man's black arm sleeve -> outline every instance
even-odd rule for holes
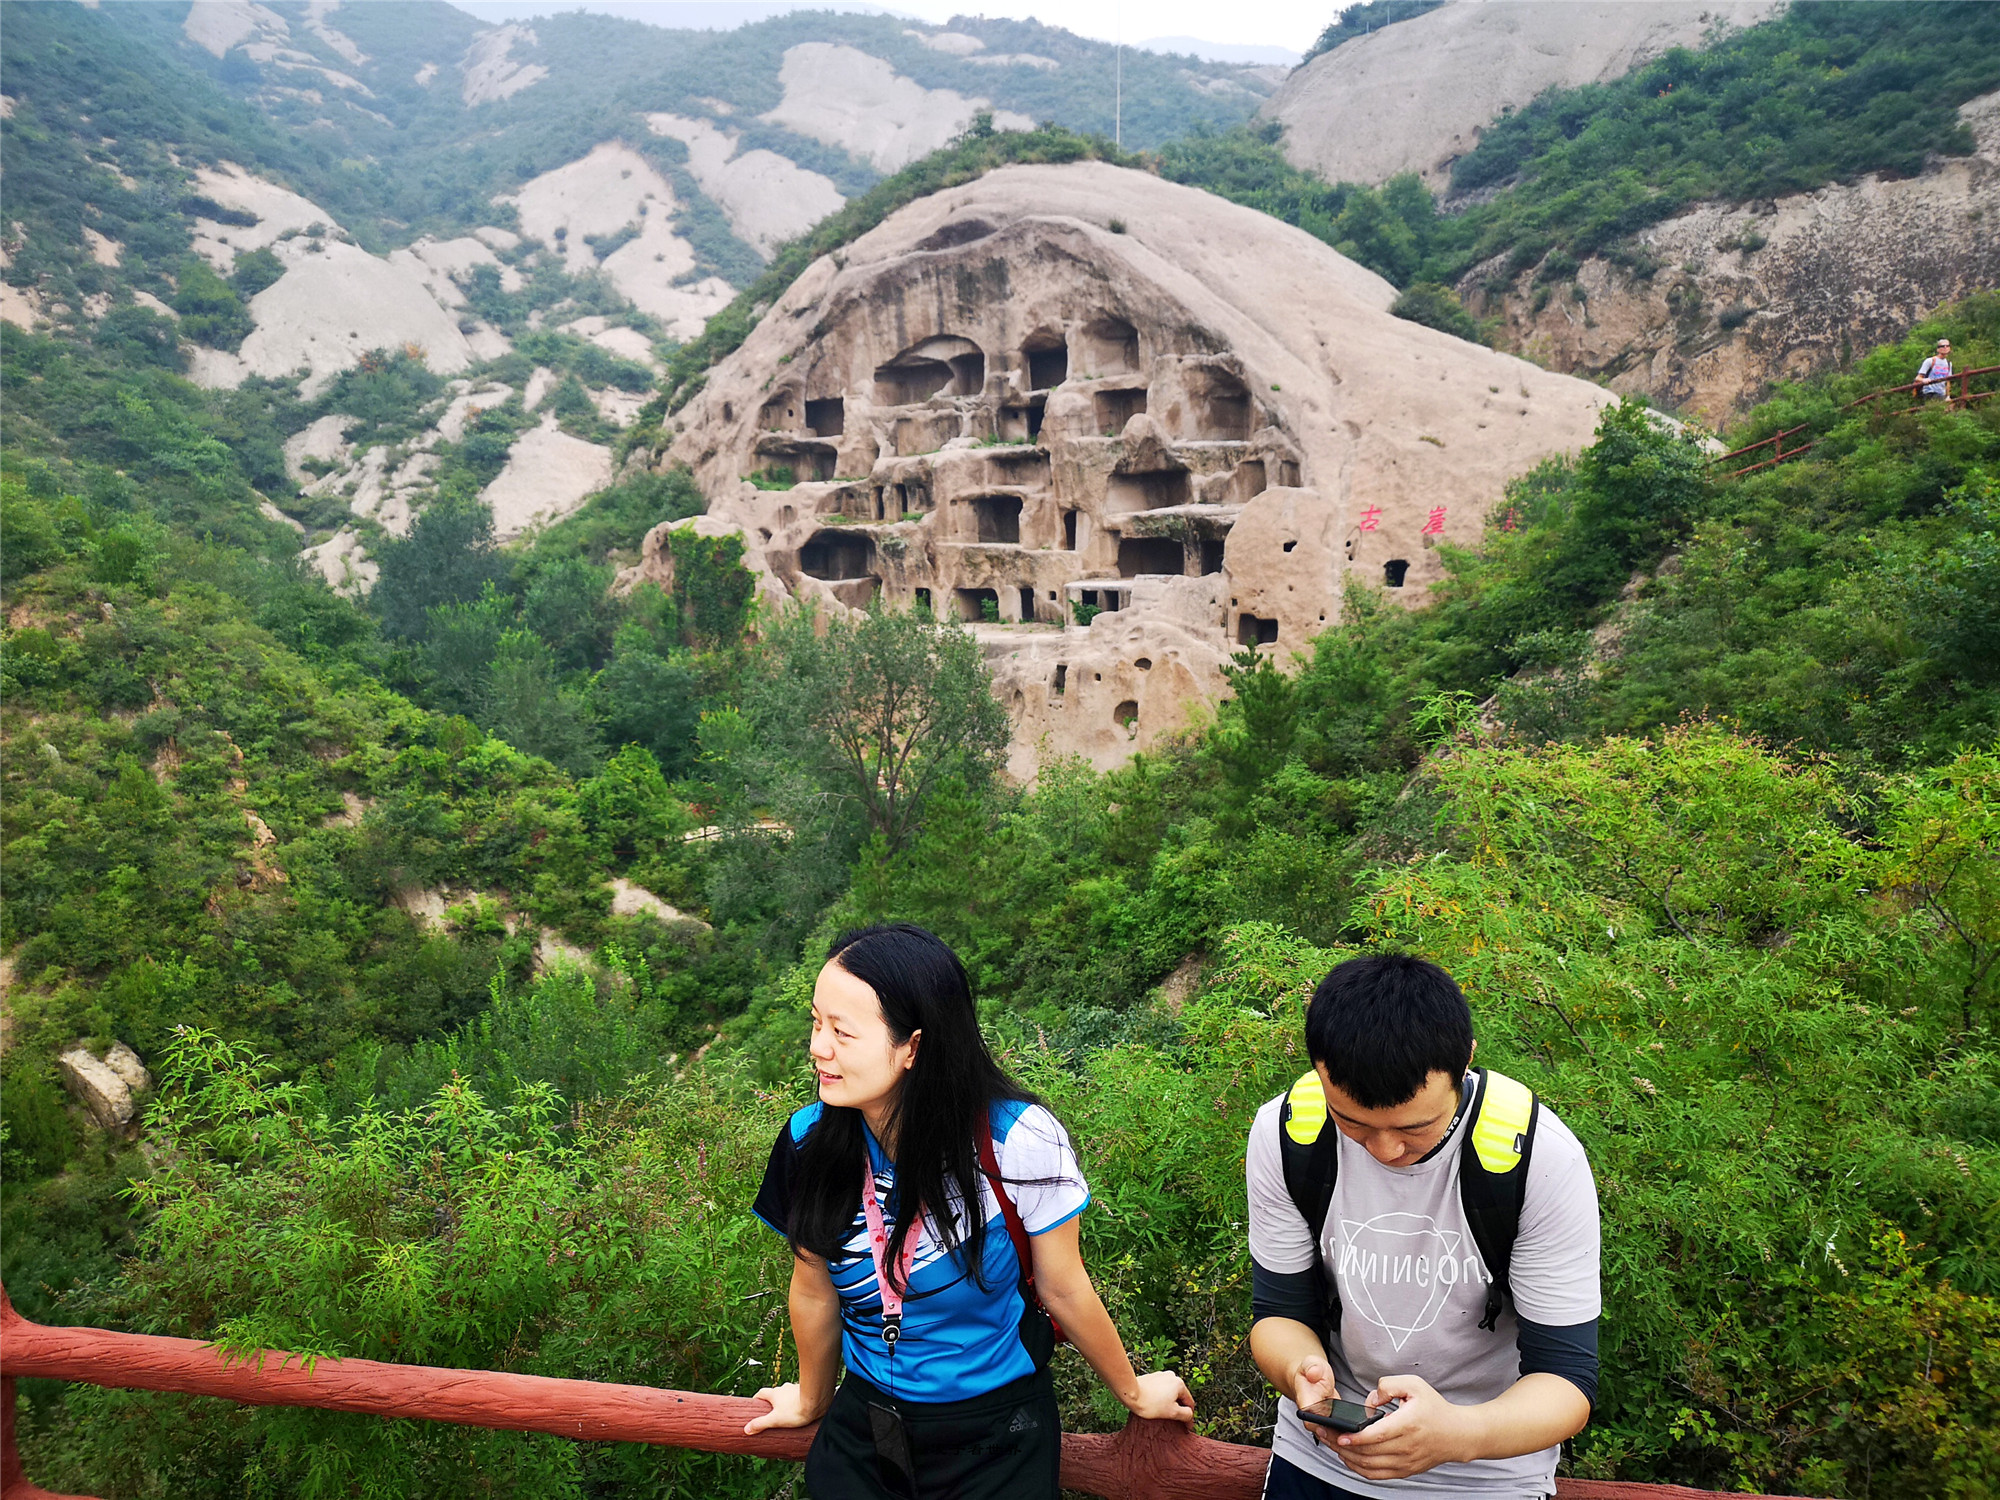
[[[1288,1318],[1314,1328],[1319,1327],[1324,1316],[1324,1309],[1316,1305],[1314,1279],[1310,1271],[1280,1272],[1268,1270],[1253,1259],[1253,1322],[1268,1317]]]
[[[1598,1320],[1566,1326],[1542,1325],[1518,1318],[1517,1344],[1521,1374],[1550,1373],[1566,1379],[1578,1388],[1594,1408],[1599,1377]]]

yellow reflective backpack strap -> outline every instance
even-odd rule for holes
[[[1481,1166],[1489,1173],[1504,1176],[1522,1164],[1535,1108],[1534,1092],[1519,1082],[1489,1069],[1484,1071],[1484,1081],[1471,1131],[1471,1142]]]
[[[1489,1069],[1474,1069],[1478,1090],[1471,1107],[1473,1115],[1461,1155],[1460,1193],[1469,1228],[1490,1277],[1480,1329],[1497,1332],[1497,1320],[1511,1293],[1511,1258],[1520,1223],[1539,1107],[1534,1093],[1523,1084]]]
[[[1285,1134],[1297,1145],[1310,1146],[1318,1139],[1327,1119],[1327,1107],[1321,1081],[1316,1071],[1309,1071],[1297,1081],[1289,1092],[1283,1113]]]
[[[1317,1070],[1305,1073],[1287,1094],[1279,1112],[1279,1151],[1287,1192],[1309,1232],[1316,1254],[1311,1270],[1316,1300],[1325,1311],[1318,1331],[1325,1342],[1337,1334],[1342,1314],[1337,1288],[1326,1270],[1321,1252],[1321,1240],[1337,1182],[1339,1132],[1329,1129],[1325,1096]]]

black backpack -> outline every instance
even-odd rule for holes
[[[1462,1205],[1473,1239],[1491,1276],[1481,1328],[1494,1331],[1504,1302],[1510,1297],[1509,1269],[1524,1200],[1530,1157],[1539,1118],[1539,1100],[1525,1085],[1491,1070],[1473,1069],[1474,1094],[1466,1109],[1470,1119],[1462,1137],[1459,1183]],[[1325,1267],[1318,1250],[1337,1179],[1339,1130],[1330,1120],[1320,1077],[1315,1069],[1302,1076],[1287,1095],[1278,1120],[1282,1164],[1288,1193],[1310,1230],[1315,1251],[1313,1278],[1317,1301],[1325,1310],[1325,1326],[1318,1330],[1324,1342],[1339,1330],[1341,1307],[1336,1278]]]

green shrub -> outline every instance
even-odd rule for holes
[[[1488,339],[1478,320],[1469,313],[1451,289],[1434,282],[1417,282],[1402,292],[1389,309],[1396,316],[1428,326],[1474,343],[1487,343]]]

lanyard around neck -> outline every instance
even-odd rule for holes
[[[879,1286],[883,1310],[883,1342],[892,1348],[899,1341],[903,1299],[896,1285],[907,1287],[921,1229],[921,1222],[913,1222],[908,1229],[893,1279],[886,1268],[885,1259],[888,1236],[883,1213],[877,1196],[872,1163],[864,1148],[862,1201],[869,1237],[869,1247]]]

